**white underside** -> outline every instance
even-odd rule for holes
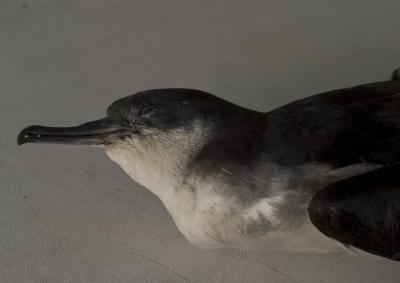
[[[236,196],[228,197],[216,194],[224,184],[220,182],[217,176],[211,176],[200,179],[195,176],[190,176],[183,179],[180,174],[181,170],[180,165],[184,163],[187,148],[181,147],[177,151],[172,145],[168,147],[168,141],[164,140],[162,149],[155,143],[150,144],[144,141],[137,141],[131,140],[131,146],[113,146],[106,148],[106,152],[111,159],[117,163],[137,182],[147,188],[159,197],[171,215],[180,231],[193,245],[203,248],[214,248],[231,247],[249,249],[258,249],[279,251],[324,253],[337,251],[343,249],[343,245],[327,237],[318,231],[310,222],[307,216],[306,204],[294,228],[284,224],[285,219],[277,214],[276,205],[285,201],[285,193],[277,193],[273,197],[260,199],[250,206],[244,207]],[[259,231],[255,229],[246,232],[244,228],[250,224],[256,227],[262,221],[267,221],[271,227],[271,231]],[[188,139],[187,144],[192,141],[181,133],[176,133],[179,139]]]

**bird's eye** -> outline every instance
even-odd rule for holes
[[[140,114],[140,116],[145,118],[150,117],[153,113],[154,112],[152,107],[150,106],[146,106],[142,108],[138,113],[139,116]]]

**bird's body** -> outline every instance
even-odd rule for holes
[[[175,163],[170,164],[171,154],[178,158],[175,162],[188,162],[174,150],[170,152],[157,152],[154,148],[144,149],[140,152],[131,152],[128,156],[124,150],[111,148],[106,150],[109,157],[117,163],[135,180],[150,190],[159,197],[171,215],[180,231],[193,245],[204,248],[234,247],[239,248],[276,250],[325,252],[334,251],[340,246],[336,242],[322,235],[310,222],[307,217],[307,205],[316,186],[304,187],[305,193],[291,192],[291,182],[304,178],[300,172],[294,172],[292,176],[288,177],[288,173],[273,165],[264,165],[255,172],[260,176],[246,175],[240,175],[248,179],[241,184],[231,185],[226,183],[226,178],[230,178],[231,174],[238,174],[238,172],[231,172],[224,168],[212,174],[201,176],[194,169],[189,171]],[[260,186],[253,191],[246,186],[245,182],[253,182],[253,186]],[[311,171],[325,169],[311,167],[303,169]],[[147,164],[149,160],[153,161]]]
[[[105,148],[107,155],[118,164],[136,181],[157,195],[169,211],[181,233],[194,245],[206,248],[230,247],[303,252],[332,252],[350,246],[393,259],[400,259],[400,183],[395,176],[400,170],[400,94],[399,74],[395,72],[391,81],[381,82],[319,94],[289,104],[267,113],[262,113],[242,108],[204,92],[186,89],[164,89],[147,91],[118,100],[109,107],[107,118],[77,127],[63,129],[33,126],[22,131],[18,142],[49,142],[95,144]]]
[[[206,137],[207,130],[190,131],[180,130],[166,136],[160,135],[157,139],[165,139],[161,148],[156,143],[142,141],[132,147],[108,146],[106,152],[110,158],[121,166],[129,176],[158,196],[168,210],[182,234],[194,245],[205,248],[231,247],[253,249],[326,252],[335,251],[342,246],[322,234],[310,223],[307,217],[307,207],[313,193],[328,183],[341,178],[341,174],[346,172],[336,172],[332,167],[316,164],[306,164],[289,168],[283,168],[268,160],[268,154],[258,156],[252,161],[258,164],[251,167],[247,164],[230,161],[223,164],[212,164],[208,161],[195,161],[209,141]],[[347,171],[356,172],[369,170],[370,166],[360,165]],[[180,139],[179,143],[173,139]],[[185,139],[185,146],[181,145]]]

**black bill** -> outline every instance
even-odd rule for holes
[[[126,128],[122,126],[119,122],[110,118],[106,118],[90,122],[74,127],[52,127],[33,125],[22,130],[18,136],[17,141],[19,145],[26,143],[47,143],[68,144],[91,145],[98,145],[107,143],[110,139],[110,137],[121,134],[126,133]]]

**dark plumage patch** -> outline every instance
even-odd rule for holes
[[[266,114],[265,147],[273,161],[284,166],[292,166],[310,162],[322,162],[338,167],[364,162],[387,165],[400,161],[400,81],[388,81],[338,90],[313,96],[291,103]]]
[[[391,79],[394,81],[399,80],[400,80],[400,68],[398,69],[397,69],[393,71]]]
[[[389,166],[371,172],[359,175],[330,185],[326,188],[316,193],[310,203],[308,209],[310,218],[312,222],[322,233],[347,245],[353,246],[374,254],[400,261],[400,180],[399,176],[400,170],[400,164]]]
[[[250,168],[260,162],[260,154],[270,162],[283,166],[297,166],[307,163],[325,163],[336,167],[340,167],[362,162],[387,165],[400,161],[400,88],[400,80],[368,84],[319,94],[294,102],[267,113],[262,113],[245,109],[205,92],[191,89],[158,89],[141,92],[116,101],[108,108],[108,115],[123,120],[138,132],[142,128],[156,128],[162,130],[190,127],[197,119],[212,127],[209,141],[194,159],[193,163],[200,164],[206,171],[222,165],[229,170],[239,167]]]
[[[226,194],[239,194],[243,200],[256,199],[270,195],[268,178],[274,177],[274,168],[279,167],[285,168],[292,172],[291,168],[300,168],[305,164],[316,164],[329,165],[336,168],[362,163],[389,165],[400,161],[400,81],[386,81],[337,90],[312,96],[289,104],[267,113],[260,113],[237,107],[233,115],[220,119],[215,119],[211,125],[213,126],[207,142],[199,153],[195,156],[187,170],[208,176],[218,171],[232,190]],[[305,180],[301,174],[297,174],[301,188]]]
[[[193,89],[175,88],[168,88],[166,89],[156,89],[144,91],[122,98],[112,103],[107,110],[108,116],[115,117],[121,117],[133,126],[138,126],[149,128],[156,128],[162,130],[191,127],[195,120],[200,120],[207,123],[215,122],[221,120],[228,120],[243,109],[240,107],[213,95],[203,91]]]

